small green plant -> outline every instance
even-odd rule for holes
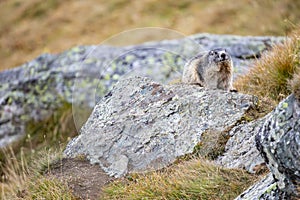
[[[199,158],[179,163],[179,164],[157,172],[151,172],[143,174],[132,174],[126,178],[114,182],[104,188],[103,199],[126,199],[130,200],[137,199],[209,199],[217,200],[220,199],[232,199],[237,196],[257,180],[257,177],[249,174],[241,170],[229,169],[225,169],[210,162]]]

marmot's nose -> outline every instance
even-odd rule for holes
[[[222,60],[226,60],[227,59],[227,55],[225,53],[221,53],[221,55],[220,55]]]

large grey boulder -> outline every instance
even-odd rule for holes
[[[81,155],[85,155],[92,164],[98,163],[108,174],[118,177],[122,176],[128,172],[138,172],[147,170],[156,169],[167,166],[180,156],[193,152],[194,147],[200,142],[202,133],[212,131],[226,131],[238,123],[246,112],[257,104],[256,100],[253,96],[236,93],[232,93],[220,90],[206,90],[198,86],[181,84],[163,85],[153,81],[148,78],[132,77],[120,81],[113,88],[95,107],[91,115],[86,123],[81,130],[80,135],[71,141],[64,152],[67,157],[75,157]]]
[[[44,54],[33,60],[17,68],[5,71],[0,73],[0,148],[17,141],[24,136],[25,132],[26,123],[32,120],[41,120],[51,115],[53,111],[61,106],[64,102],[76,104],[88,110],[93,108],[95,104],[124,74],[133,73],[151,77],[157,81],[162,82],[166,82],[180,77],[184,63],[200,51],[204,51],[217,47],[222,47],[227,48],[233,58],[235,66],[235,76],[246,73],[249,69],[249,65],[265,51],[270,49],[272,45],[283,41],[282,37],[247,37],[224,35],[199,34],[193,36],[181,39],[152,42],[139,45],[123,47],[116,47],[100,45],[98,46],[86,46],[76,47],[56,55]],[[75,122],[80,125],[83,121],[77,122],[77,112],[74,111]]]
[[[280,199],[300,199],[300,103],[295,97],[295,95],[291,95],[279,104],[276,108],[268,117],[262,126],[259,132],[256,136],[256,140],[257,146],[273,176],[269,176],[253,186],[243,193],[238,199]]]

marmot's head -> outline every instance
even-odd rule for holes
[[[218,48],[219,49],[214,49],[208,52],[207,57],[209,65],[209,66],[215,68],[212,70],[216,71],[231,72],[232,70],[232,63],[231,56],[227,53],[226,49]]]

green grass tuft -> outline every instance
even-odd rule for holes
[[[30,182],[30,184],[27,193],[25,191],[26,197],[26,199],[60,199],[69,200],[76,199],[72,194],[68,188],[68,186],[60,181],[54,178],[50,178],[40,177],[34,181]]]

